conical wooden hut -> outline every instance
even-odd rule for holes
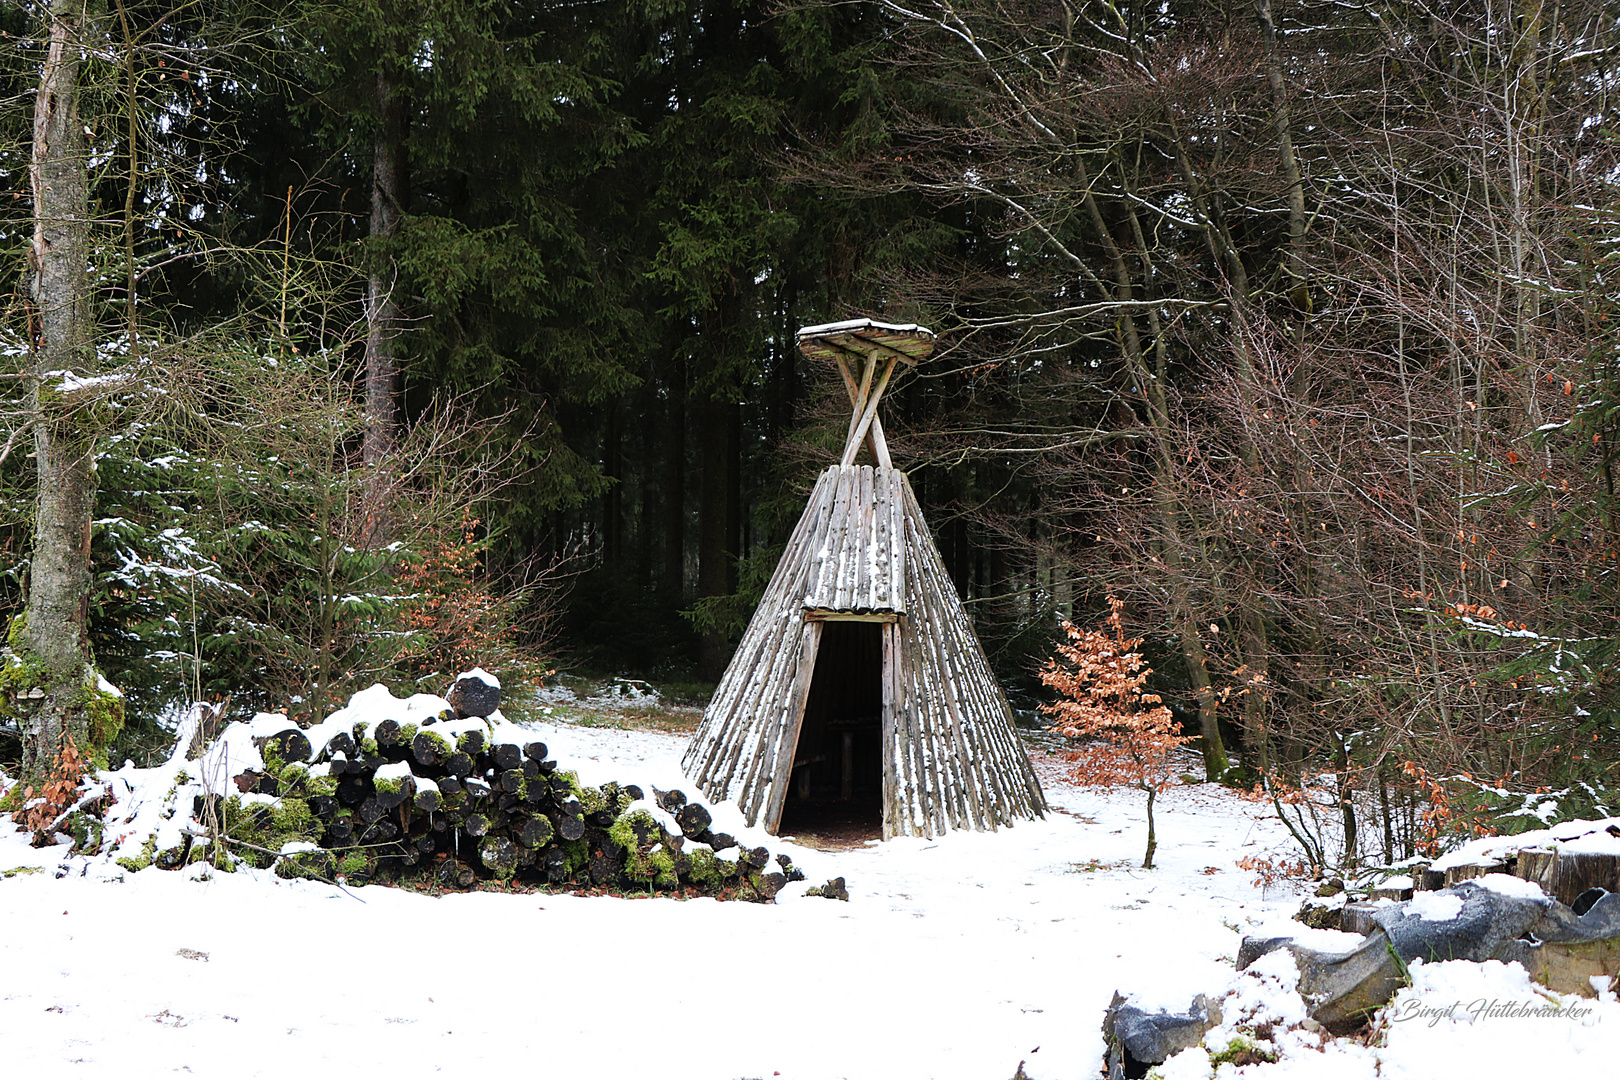
[[[905,474],[892,466],[877,412],[878,401],[898,362],[914,365],[933,351],[930,331],[863,319],[801,329],[798,346],[807,356],[835,360],[850,392],[852,416],[842,459],[822,476],[682,762],[687,774],[710,800],[736,799],[749,821],[775,833],[802,808],[831,804],[881,811],[882,836],[934,836],[950,829],[988,830],[1044,814],[1045,798],[1015,728],[1009,706],[942,563]],[[869,447],[875,466],[854,464],[861,446]]]

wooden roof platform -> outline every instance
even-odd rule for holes
[[[929,330],[916,324],[891,324],[863,318],[801,328],[797,335],[798,345],[804,355],[814,359],[836,360],[853,354],[864,359],[875,351],[883,350],[897,354],[897,359],[914,366],[933,352],[936,336]]]
[[[840,464],[848,469],[863,444],[869,447],[876,465],[885,469],[893,467],[876,407],[898,362],[914,367],[932,353],[936,340],[933,332],[916,324],[892,324],[865,318],[806,327],[797,332],[798,347],[805,357],[836,362],[850,398],[853,411]]]

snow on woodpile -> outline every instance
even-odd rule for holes
[[[1442,871],[1462,865],[1486,865],[1504,861],[1524,849],[1554,849],[1570,853],[1620,856],[1620,816],[1596,821],[1574,820],[1543,829],[1505,836],[1487,836],[1466,843],[1438,859],[1431,866],[1431,870]]]
[[[1466,843],[1435,861],[1424,875],[1429,888],[1487,875],[1512,874],[1541,888],[1546,894],[1567,905],[1578,905],[1582,896],[1594,889],[1620,893],[1620,817],[1594,821],[1574,820],[1538,830],[1511,835],[1482,837]]]
[[[324,720],[303,730],[278,713],[229,724],[196,757],[185,756],[197,718],[183,723],[175,754],[159,769],[125,768],[106,776],[107,796],[99,840],[84,846],[108,866],[134,872],[152,866],[171,870],[202,865],[228,870],[241,866],[351,885],[406,879],[462,889],[484,880],[646,892],[662,890],[769,902],[786,883],[804,878],[788,858],[715,829],[711,809],[680,791],[598,778],[589,783],[552,756],[548,746],[498,712],[499,683],[477,669],[458,678],[446,698],[422,693],[401,700],[380,684],[358,693]]]

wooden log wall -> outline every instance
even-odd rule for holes
[[[905,613],[904,489],[908,489],[903,472],[862,466],[828,469],[819,481],[805,515],[816,523],[801,607],[809,611]],[[784,552],[784,565],[792,551]]]
[[[899,783],[885,814],[885,835],[934,835],[948,828],[985,830],[1044,813],[1046,804],[1032,766],[1018,736],[1009,705],[949,579],[909,484],[904,484],[906,558],[910,569],[909,622],[899,629],[899,679],[901,694],[894,736],[887,749],[902,774],[922,779]]]

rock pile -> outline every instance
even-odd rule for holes
[[[1492,875],[1415,895],[1413,899],[1380,906],[1370,912],[1374,926],[1359,945],[1343,953],[1314,949],[1289,936],[1244,939],[1236,962],[1240,971],[1266,953],[1285,947],[1292,954],[1300,971],[1299,988],[1312,1018],[1334,1034],[1356,1029],[1406,982],[1406,965],[1415,960],[1497,960],[1522,964],[1536,981],[1556,992],[1594,995],[1593,976],[1620,980],[1620,894],[1594,887],[1568,905],[1546,896],[1539,887],[1505,875]]]
[[[1283,949],[1292,956],[1309,1029],[1339,1036],[1358,1031],[1412,979],[1408,966],[1417,961],[1498,961],[1522,965],[1533,981],[1556,993],[1591,997],[1620,983],[1620,818],[1600,821],[1572,821],[1530,833],[1479,838],[1430,865],[1417,865],[1376,885],[1366,899],[1345,903],[1345,881],[1325,881],[1296,917],[1303,926],[1293,933],[1243,939],[1235,966],[1241,972],[1266,955]],[[1117,996],[1104,1020],[1108,1075],[1116,1080],[1142,1076],[1180,1050],[1198,1044],[1220,1021],[1220,1007],[1198,997],[1186,1012],[1144,1011]],[[1360,941],[1338,949],[1319,944],[1347,934],[1360,935]]]

